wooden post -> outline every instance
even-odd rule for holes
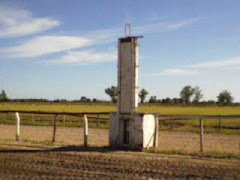
[[[222,122],[220,117],[219,119],[219,131],[223,130],[222,129]]]
[[[153,144],[155,148],[158,147],[158,138],[159,124],[159,118],[157,117],[155,117],[155,127],[154,140],[154,144]]]
[[[52,142],[55,142],[56,141],[56,137],[57,123],[57,114],[56,114],[54,119],[53,130],[53,135]]]
[[[32,114],[32,122],[36,121],[35,120],[35,114]]]
[[[170,121],[170,125],[171,131],[173,128],[173,123],[171,119]]]
[[[203,143],[204,128],[204,123],[203,119],[198,120],[200,121],[200,152],[202,153],[203,152],[203,148],[204,144],[203,145],[204,141]]]
[[[84,147],[87,147],[88,143],[88,121],[87,116],[88,115],[84,114]]]
[[[99,124],[100,118],[98,113],[97,118],[97,127],[99,127]]]
[[[6,120],[7,122],[8,118],[8,113],[6,113],[5,121]]]
[[[18,112],[15,113],[16,117],[16,141],[19,141],[20,139],[20,116]]]
[[[63,118],[63,122],[65,125],[66,119],[66,115],[64,113]]]
[[[6,120],[10,119],[9,118],[8,115],[9,117],[9,113],[6,113]]]

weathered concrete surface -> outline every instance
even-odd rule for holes
[[[154,143],[155,127],[156,129],[155,119],[154,115],[148,114],[149,115],[144,115],[142,120],[143,122],[143,147],[145,148],[149,147],[153,147]]]
[[[136,38],[126,38],[124,39],[119,39],[119,47],[118,68],[118,91],[119,95],[117,96],[119,97],[118,102],[118,111],[121,115],[121,113],[125,113],[134,114],[135,111],[138,106],[138,69],[139,65],[138,60],[138,39]]]
[[[132,116],[123,115],[119,115],[116,113],[110,115],[110,132],[109,134],[110,146],[115,147],[127,147],[130,149],[142,150],[142,149],[150,147],[153,147],[155,128],[155,117],[152,115],[144,115],[136,114]],[[126,127],[124,123],[126,123],[124,122],[128,121],[128,127]],[[128,141],[126,144],[126,137],[127,136]]]
[[[152,115],[141,115],[136,113],[136,109],[138,106],[138,70],[139,66],[138,53],[138,37],[127,37],[119,39],[118,64],[118,113],[112,114],[110,116],[110,123],[109,142],[110,146],[123,147],[127,147],[131,149],[141,149],[145,148],[154,146],[155,121],[155,117]]]

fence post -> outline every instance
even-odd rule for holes
[[[55,142],[56,141],[56,137],[57,123],[57,114],[56,114],[54,119],[53,130],[53,135],[52,142]]]
[[[6,116],[6,120],[8,120],[8,117],[9,115],[7,111]]]
[[[198,120],[200,121],[200,152],[202,153],[203,152],[203,148],[204,144],[203,145],[204,141],[203,143],[204,128],[204,123],[203,119]]]
[[[63,122],[65,125],[66,119],[66,115],[64,113],[63,118]]]
[[[97,127],[99,127],[99,124],[100,118],[98,113],[97,118]]]
[[[32,122],[36,121],[35,120],[35,114],[32,114]]]
[[[220,117],[219,119],[219,131],[223,130],[222,129],[222,121]]]
[[[84,147],[87,147],[88,143],[88,121],[87,116],[88,115],[84,114]]]
[[[16,117],[16,141],[19,141],[20,139],[20,116],[18,112],[15,113]]]
[[[158,139],[159,125],[159,118],[157,117],[155,117],[155,126],[154,139],[154,146],[155,148],[158,147]]]

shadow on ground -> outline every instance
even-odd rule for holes
[[[3,153],[31,153],[48,152],[99,152],[104,153],[118,151],[129,150],[126,148],[120,148],[102,147],[91,147],[73,146],[63,146],[61,147],[45,149],[40,149],[36,150],[32,149],[9,149],[11,148],[4,149],[0,149],[0,154]]]

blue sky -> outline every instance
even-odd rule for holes
[[[108,99],[108,97],[104,92],[104,88],[117,84],[117,38],[124,36],[124,27],[126,23],[130,23],[132,28],[132,35],[141,35],[145,36],[140,42],[140,87],[148,90],[151,95],[155,95],[159,98],[178,97],[181,88],[185,85],[199,86],[203,90],[205,100],[214,99],[220,91],[227,89],[232,93],[236,101],[240,101],[240,89],[238,84],[240,75],[240,1],[214,0],[197,0],[193,1],[187,0],[173,0],[169,1],[159,0],[140,0],[136,1],[130,0],[95,0],[83,1],[70,0],[66,1],[60,0],[5,1],[0,0],[0,89],[5,89],[12,98],[43,98],[54,99],[58,98],[77,99],[84,95],[91,98]]]

